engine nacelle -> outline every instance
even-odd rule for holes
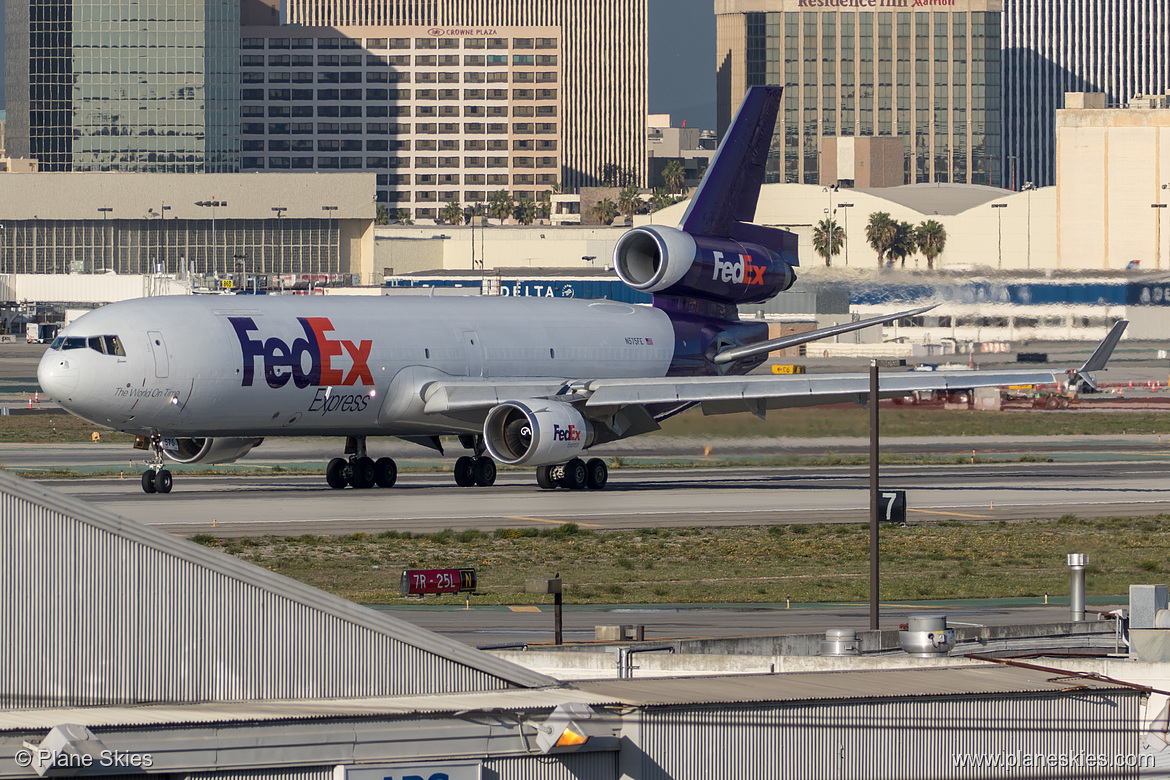
[[[524,465],[539,466],[566,463],[593,443],[594,428],[572,405],[557,401],[531,400],[523,402],[512,401],[498,405],[490,410],[484,423],[484,439],[488,451],[495,460],[504,465]]]
[[[635,289],[651,293],[694,297],[727,303],[757,303],[765,301],[791,286],[795,279],[793,267],[781,254],[757,244],[707,236],[695,236],[678,229],[662,226],[644,226],[629,230],[618,240],[614,252],[614,270],[623,282]]]
[[[242,457],[262,442],[263,438],[187,438],[173,439],[164,438],[162,441],[163,453],[169,460],[184,464],[203,463],[208,465],[232,462]]]

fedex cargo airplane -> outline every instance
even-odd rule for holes
[[[68,411],[91,422],[136,435],[154,453],[141,481],[146,493],[170,493],[174,479],[164,463],[221,463],[236,460],[271,436],[338,436],[345,448],[324,469],[331,488],[391,487],[398,476],[394,460],[371,454],[370,437],[395,436],[443,451],[441,436],[456,436],[468,453],[454,461],[454,481],[461,486],[494,484],[497,464],[534,467],[540,488],[601,489],[609,478],[604,460],[583,458],[596,445],[656,430],[663,419],[698,403],[705,413],[755,412],[843,401],[865,401],[870,383],[867,374],[748,375],[771,351],[919,313],[920,309],[769,341],[765,323],[740,321],[736,304],[763,302],[792,286],[798,261],[794,233],[752,224],[781,96],[778,86],[751,88],[678,227],[647,226],[630,229],[616,243],[613,265],[625,284],[654,295],[650,307],[599,300],[488,297],[457,298],[226,296],[154,297],[111,304],[85,315],[63,330],[39,363],[39,385]],[[910,392],[1059,381],[1052,371],[885,373],[880,384],[885,398]],[[1101,369],[1121,335],[1121,322],[1079,372]]]

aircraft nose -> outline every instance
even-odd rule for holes
[[[75,361],[65,356],[59,351],[49,351],[42,358],[39,364],[37,374],[39,385],[51,399],[58,401],[68,401],[76,389],[80,378],[80,371]]]

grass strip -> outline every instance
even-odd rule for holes
[[[777,525],[754,527],[594,531],[568,523],[552,527],[410,534],[395,531],[337,536],[222,538],[200,533],[193,540],[362,604],[418,604],[399,595],[399,578],[404,569],[476,567],[481,587],[472,604],[544,604],[543,599],[522,593],[525,578],[562,575],[567,603],[777,603],[790,599],[795,603],[858,602],[868,599],[868,526],[863,524]],[[1089,553],[1088,594],[1126,593],[1129,585],[1161,581],[1170,559],[1169,516],[1090,519],[1066,515],[1056,521],[982,522],[954,518],[881,529],[882,600],[887,601],[971,598],[1035,597],[1068,595],[1067,552]],[[425,604],[463,604],[463,595],[426,598]]]

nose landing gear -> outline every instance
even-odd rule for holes
[[[142,474],[141,482],[143,491],[148,494],[159,493],[166,494],[170,492],[173,486],[173,475],[163,464],[161,437],[153,434],[150,438],[150,447],[153,452],[152,459],[147,468]]]

